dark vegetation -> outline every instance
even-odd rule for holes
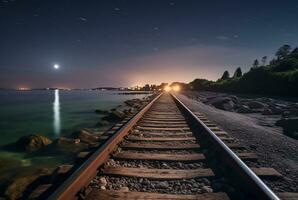
[[[240,67],[236,69],[233,76],[231,78],[228,70],[224,72],[221,78],[216,81],[211,81],[204,79],[196,79],[188,84],[190,89],[197,90],[217,91],[222,92],[232,92],[243,93],[260,94],[275,95],[298,96],[298,49],[297,47],[292,50],[289,45],[284,45],[277,50],[274,58],[267,65],[267,56],[262,57],[260,62],[256,59],[253,63],[251,69],[247,72],[243,74]]]

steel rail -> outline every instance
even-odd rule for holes
[[[123,139],[123,137],[127,135],[129,131],[142,117],[148,110],[152,105],[162,94],[162,93],[156,97],[149,103],[131,119],[127,122],[112,136],[106,141],[105,141],[103,145],[96,151],[77,169],[46,199],[51,200],[73,200],[77,199],[77,195],[80,190],[84,187],[88,185],[92,179],[97,173],[98,168],[103,164],[104,164],[109,157],[109,154],[116,148],[118,143]]]
[[[248,184],[248,188],[244,188],[248,194],[248,195],[252,196],[257,199],[280,200],[269,187],[249,168],[230,148],[207,126],[181,101],[178,98],[175,94],[171,93],[171,95],[178,106],[183,111],[192,122],[192,125],[196,125],[202,128],[203,132],[208,139],[219,149],[219,151],[228,162],[229,166],[235,171],[232,172],[238,172],[234,175],[240,176],[240,178]]]

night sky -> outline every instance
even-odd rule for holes
[[[139,84],[178,81],[189,82],[198,77],[210,79],[217,79],[227,68],[232,74],[239,65],[245,72],[249,69],[254,59],[264,56],[272,57],[277,48],[286,43],[294,46],[298,45],[298,0],[268,1],[253,0],[247,1],[152,0],[105,0],[0,0],[0,87],[59,87],[84,88],[103,86],[130,86]],[[52,68],[56,64],[60,65],[59,69]]]

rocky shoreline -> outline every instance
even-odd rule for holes
[[[246,114],[256,114],[260,118],[265,118],[269,119],[270,123],[267,123],[268,126],[275,126],[282,127],[284,134],[295,139],[298,139],[298,102],[287,101],[283,100],[266,97],[245,97],[238,95],[233,95],[225,93],[207,92],[188,92],[184,94],[190,98],[195,99],[207,105],[215,106],[215,108],[231,112]],[[264,125],[266,125],[265,121]]]
[[[121,127],[121,122],[126,118],[131,117],[147,104],[156,95],[151,95],[142,99],[133,99],[125,101],[124,104],[113,109],[109,110],[102,110],[98,109],[94,111],[102,116],[101,120],[93,127],[89,128],[85,128],[75,131],[69,135],[52,140],[42,135],[29,135],[21,137],[18,141],[3,148],[13,151],[19,151],[26,152],[29,154],[41,156],[54,156],[64,154],[69,156],[69,162],[59,166],[55,169],[43,168],[37,170],[27,175],[18,176],[6,183],[4,187],[1,186],[0,195],[0,199],[7,199],[11,200],[20,199],[37,199],[45,191],[51,191],[51,188],[55,187],[73,171],[85,161],[103,142]],[[101,131],[104,126],[107,131]]]
[[[209,120],[213,122],[222,130],[226,132],[243,146],[249,150],[256,153],[258,156],[260,165],[266,167],[271,167],[275,169],[283,175],[283,180],[279,182],[280,185],[271,186],[283,190],[285,187],[289,191],[297,192],[298,179],[298,157],[297,153],[298,145],[298,140],[295,139],[284,134],[282,128],[275,125],[277,121],[281,119],[282,115],[264,115],[260,112],[250,113],[239,113],[235,111],[228,111],[223,109],[219,109],[206,101],[207,97],[216,96],[229,96],[229,94],[219,94],[200,92],[195,92],[189,91],[182,94],[178,94],[179,99],[194,112],[199,112],[206,116]],[[236,96],[236,97],[240,99],[244,97]],[[279,100],[273,99],[273,101],[281,101]]]

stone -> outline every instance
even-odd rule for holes
[[[225,110],[228,111],[233,111],[233,109],[235,105],[235,104],[230,98],[226,97],[215,97],[217,98],[213,98],[210,102],[209,100],[209,104],[210,104],[219,109]]]
[[[35,200],[40,199],[42,198],[44,193],[51,187],[52,187],[52,184],[43,184],[41,185],[40,185],[29,195],[28,199],[31,200]]]
[[[97,109],[96,108],[95,113],[100,114],[109,114],[109,111],[105,110]]]
[[[247,104],[247,106],[251,109],[262,109],[266,106],[264,104],[258,101],[249,101]]]
[[[41,177],[46,176],[50,174],[50,172],[48,169],[44,168],[38,170],[32,174],[25,176],[20,176],[13,179],[9,182],[4,194],[7,199],[12,200],[21,199],[24,193],[28,186],[30,186],[33,182],[36,183]]]
[[[78,144],[80,143],[80,139],[77,139],[62,137],[59,138],[54,141],[54,144],[63,145],[69,145]]]
[[[245,105],[241,105],[237,110],[238,113],[252,113],[253,112],[249,107]]]
[[[91,152],[83,151],[81,153],[80,151],[77,155],[78,160],[79,159],[83,159],[87,158],[90,153]]]
[[[27,135],[29,136],[24,136],[19,139],[16,143],[16,147],[20,150],[31,151],[35,151],[52,143],[52,141],[48,138],[44,136],[40,135]]]
[[[163,189],[167,189],[169,187],[169,183],[165,181],[161,181],[163,182],[159,182],[157,185],[157,187]]]
[[[70,172],[73,167],[73,165],[69,165],[65,164],[66,165],[61,165],[56,168],[52,174],[51,178],[52,182],[59,182],[63,180]]]
[[[102,118],[103,120],[112,121],[114,122],[117,121],[121,120],[125,118],[125,114],[121,111],[119,110],[115,110],[113,111],[109,114],[109,115]]]
[[[106,187],[107,185],[107,181],[105,177],[100,177],[98,181],[99,186],[103,186]]]
[[[282,118],[282,119],[277,121],[275,125],[279,126],[283,128],[283,133],[286,135],[295,139],[298,139],[298,117],[295,117],[291,118]]]
[[[98,142],[98,137],[90,132],[83,129],[78,132],[74,133],[73,137],[74,136],[76,138],[80,139],[81,142],[85,143],[90,144]]]
[[[96,125],[96,127],[102,127],[109,126],[110,123],[106,120],[103,120],[99,121]]]
[[[101,191],[102,190],[106,190],[106,187],[104,186],[100,186]]]
[[[213,191],[213,189],[208,186],[204,186],[201,188],[202,192],[208,193],[212,193]]]

